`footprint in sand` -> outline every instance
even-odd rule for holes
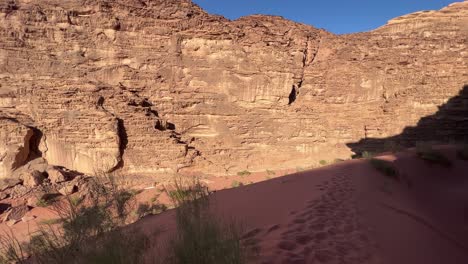
[[[277,243],[278,254],[276,260],[281,262],[271,262],[274,263],[335,263],[358,264],[370,263],[372,257],[371,244],[365,230],[363,230],[358,218],[358,213],[354,201],[354,191],[349,180],[344,176],[339,176],[320,186],[322,188],[326,188],[326,192],[319,198],[315,200],[309,200],[303,209],[291,215],[290,225],[281,234],[281,240]],[[265,232],[268,233],[280,229],[279,225],[273,225]]]

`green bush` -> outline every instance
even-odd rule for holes
[[[354,159],[359,159],[363,158],[367,159],[372,158],[376,155],[375,154],[369,151],[365,151],[351,155],[351,158]]]
[[[429,146],[424,146],[419,145],[416,149],[417,156],[427,162],[431,164],[435,164],[440,165],[445,167],[449,167],[452,166],[452,163],[445,155]]]
[[[241,171],[236,174],[239,176],[247,176],[251,175],[251,172],[246,170],[242,171]]]
[[[242,183],[238,181],[234,181],[231,183],[231,187],[236,188],[238,187],[243,186],[243,183]]]
[[[397,170],[396,170],[391,162],[383,160],[372,158],[371,160],[370,158],[370,163],[372,166],[372,167],[386,176],[392,178],[396,180],[399,180],[399,174]]]
[[[327,165],[327,161],[325,160],[321,160],[320,159],[319,164],[323,166]]]
[[[112,182],[102,183],[98,181],[90,184],[87,198],[82,202],[73,201],[67,196],[65,200],[54,202],[54,208],[60,217],[61,228],[56,228],[55,220],[40,226],[38,231],[30,235],[30,242],[25,244],[19,242],[13,234],[0,237],[0,263],[17,263],[60,264],[64,263],[77,264],[130,264],[144,263],[144,257],[153,252],[148,250],[151,246],[148,234],[144,234],[135,226],[120,228],[125,224],[134,201],[134,194],[120,188]],[[235,221],[226,221],[212,214],[209,208],[208,189],[197,181],[188,185],[182,182],[176,182],[175,187],[171,192],[167,192],[175,205],[177,229],[176,235],[171,239],[167,249],[167,259],[157,259],[151,263],[192,264],[210,264],[214,263],[237,264],[246,263],[249,258],[253,256],[252,251],[241,239],[242,229]],[[136,212],[140,215],[144,215],[155,209],[163,211],[168,208],[164,205],[152,204],[145,204],[137,207]]]
[[[46,207],[50,205],[50,203],[44,199],[38,199],[37,204],[36,202],[36,206],[41,207]]]
[[[169,249],[169,256],[166,263],[177,264],[216,264],[220,263],[227,264],[239,264],[247,262],[249,249],[245,247],[241,240],[242,228],[233,221],[227,222],[213,215],[209,209],[208,190],[197,183],[193,186],[184,186],[177,184],[177,191],[185,193],[192,193],[188,199],[178,199],[179,196],[172,197],[176,209],[177,233],[170,242]]]
[[[24,263],[26,256],[33,256],[27,263],[48,264],[70,263],[75,264],[88,263],[92,264],[105,263],[141,263],[144,251],[149,247],[149,239],[136,229],[131,232],[122,231],[121,226],[126,223],[133,198],[128,192],[118,186],[110,176],[105,179],[98,177],[88,181],[89,191],[86,196],[86,201],[82,202],[66,195],[63,200],[54,202],[52,207],[60,218],[42,222],[37,231],[30,235],[30,242],[25,244],[18,243],[14,236],[2,236],[0,246],[0,263]],[[61,228],[56,228],[56,224],[61,224]]]

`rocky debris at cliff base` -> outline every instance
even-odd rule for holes
[[[46,178],[46,174],[43,172],[39,172],[41,171],[33,170],[35,171],[27,172],[26,172],[20,175],[23,181],[23,185],[26,187],[32,188],[37,187],[43,183]]]
[[[0,192],[1,192],[13,187],[22,183],[22,180],[18,179],[11,178],[7,178],[5,179],[0,179]]]
[[[49,168],[47,171],[48,178],[52,184],[55,184],[64,182],[68,180],[69,179],[69,175],[65,172],[59,168],[55,167],[51,167],[53,168]]]
[[[73,184],[69,184],[59,189],[58,192],[63,195],[66,196],[70,195],[77,192],[78,191],[78,187],[75,185]]]

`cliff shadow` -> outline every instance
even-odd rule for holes
[[[399,134],[391,137],[383,138],[364,138],[356,142],[347,143],[346,145],[359,157],[365,151],[374,153],[386,151],[390,149],[394,146],[402,147],[406,148],[413,147],[420,142],[430,142],[436,144],[464,144],[468,143],[468,86],[466,83],[458,94],[450,99],[445,104],[441,105],[435,114],[423,117],[418,122],[416,126],[411,126],[407,127]]]

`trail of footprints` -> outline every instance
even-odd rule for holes
[[[262,264],[272,264],[276,263],[287,264],[303,264],[307,263],[328,264],[352,264],[379,263],[372,254],[374,246],[367,236],[365,227],[360,224],[357,215],[358,214],[354,199],[354,190],[348,178],[343,175],[337,175],[329,181],[317,187],[325,192],[320,199],[309,201],[304,209],[299,212],[292,212],[292,216],[287,228],[280,236],[280,240],[277,245],[275,256],[265,260]],[[249,232],[245,237],[253,238],[263,232],[259,228]],[[273,232],[280,230],[280,225],[269,227],[266,233]]]

